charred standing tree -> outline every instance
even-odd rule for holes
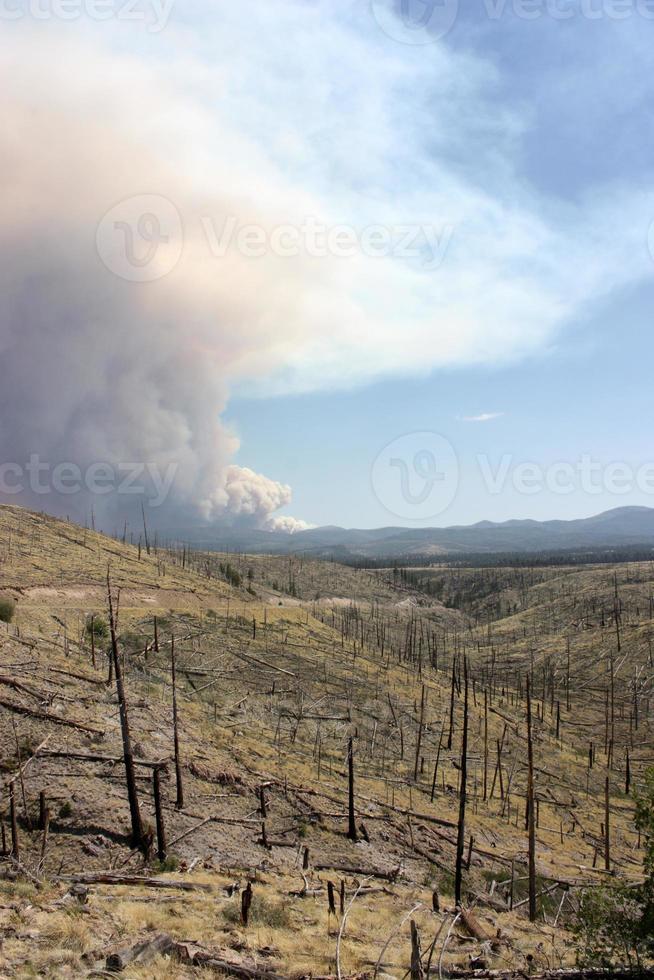
[[[455,876],[455,904],[460,907],[462,899],[462,877],[464,860],[465,838],[465,826],[467,791],[467,761],[469,684],[468,679],[468,668],[467,657],[464,657],[464,704],[462,738],[460,778],[459,809],[457,840]]]
[[[415,762],[414,771],[414,781],[417,782],[418,780],[420,765],[420,755],[423,731],[426,693],[425,685],[423,683],[422,688],[420,714],[416,744]]]
[[[160,766],[155,766],[153,772],[153,792],[155,808],[157,839],[157,851],[158,859],[162,862],[166,861],[167,853],[167,846],[163,813],[161,798],[160,771]]]
[[[184,806],[184,798],[180,756],[179,743],[178,713],[176,679],[176,665],[174,635],[171,639],[171,662],[172,684],[173,716],[174,742],[174,752],[176,779],[176,809],[181,810]]]
[[[145,840],[141,818],[136,782],[134,762],[129,725],[129,718],[121,664],[118,649],[116,634],[116,628],[109,572],[107,572],[107,587],[111,644],[111,660],[113,664],[119,706],[125,770],[132,829],[132,845],[146,852],[148,844]]]
[[[348,837],[352,842],[357,842],[358,838],[355,817],[354,794],[354,761],[353,740],[350,736],[348,746]]]
[[[535,817],[534,794],[534,774],[533,751],[530,677],[527,676],[526,692],[527,708],[528,771],[527,795],[528,855],[529,901],[529,918],[533,923],[536,919],[536,878],[535,855]]]
[[[452,749],[452,744],[454,724],[454,713],[456,681],[456,657],[453,661],[450,700],[449,725],[449,730],[447,743],[446,747],[448,751]]]

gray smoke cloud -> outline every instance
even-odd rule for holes
[[[187,237],[179,267],[155,281],[131,281],[131,272],[139,273],[138,261],[115,272],[109,248],[130,246],[129,230],[110,220],[111,241],[102,241],[103,215],[124,215],[120,202],[134,200],[137,211],[147,189],[156,188],[159,199],[196,214],[228,214],[236,204],[210,195],[196,196],[186,170],[162,152],[162,143],[186,110],[171,91],[164,128],[149,124],[152,106],[162,102],[165,79],[126,63],[119,93],[112,83],[119,59],[95,60],[74,43],[67,52],[77,69],[67,80],[63,68],[67,54],[55,61],[52,48],[32,36],[31,59],[20,45],[5,63],[1,84],[17,93],[7,107],[0,137],[0,179],[5,189],[0,206],[0,289],[3,299],[0,317],[0,499],[87,520],[92,509],[97,523],[109,525],[140,513],[142,499],[151,504],[150,522],[166,525],[189,521],[239,521],[274,529],[273,512],[291,503],[291,488],[230,462],[240,443],[220,419],[240,360],[252,354],[263,359],[275,336],[265,322],[271,307],[281,316],[288,311],[286,301],[276,302],[274,283],[266,282],[270,270],[246,267],[240,256],[227,256],[217,269],[201,236]],[[291,531],[304,525],[292,521],[279,527]]]

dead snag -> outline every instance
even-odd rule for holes
[[[49,835],[50,815],[50,810],[46,808],[42,815],[42,823],[41,827],[42,831],[39,868],[42,868],[44,863]]]
[[[456,658],[454,658],[452,668],[451,688],[450,699],[449,724],[449,730],[447,743],[446,747],[448,751],[452,749],[452,744],[454,724],[454,702],[456,683],[456,671],[457,663]]]
[[[425,975],[423,970],[420,938],[418,930],[414,920],[411,918],[411,968],[410,972],[411,980],[424,980]]]
[[[488,693],[486,688],[484,691],[484,746],[483,755],[484,759],[483,778],[483,799],[486,803],[488,796],[488,763],[489,759],[488,742]]]
[[[181,810],[184,806],[184,798],[182,777],[179,744],[178,712],[177,699],[175,647],[174,636],[171,639],[171,662],[172,684],[173,716],[174,742],[174,752],[176,779],[176,809]]]
[[[527,800],[528,822],[528,866],[529,888],[529,918],[533,923],[536,919],[536,876],[535,853],[535,817],[534,794],[534,772],[532,726],[531,696],[530,678],[527,674],[526,684],[527,718],[528,766]]]
[[[348,838],[354,842],[358,842],[358,837],[355,818],[354,793],[354,767],[353,738],[350,736],[348,746]]]
[[[252,886],[250,882],[248,882],[247,886],[243,891],[241,897],[241,919],[243,927],[247,927],[249,919],[250,909],[252,901]]]
[[[128,797],[130,810],[132,833],[132,844],[145,852],[147,846],[145,841],[137,791],[134,762],[131,740],[128,709],[116,634],[116,624],[114,613],[110,579],[108,570],[107,575],[107,587],[110,627],[111,645],[111,660],[114,669],[119,706],[125,770]]]
[[[47,807],[46,794],[44,790],[41,790],[39,796],[39,829],[43,830],[45,825],[45,815]]]
[[[610,782],[608,773],[605,779],[605,810],[604,833],[604,853],[605,871],[610,872],[611,868],[610,853]]]
[[[327,885],[328,897],[328,914],[336,916],[335,895],[334,890],[334,886],[332,882],[328,881]]]
[[[153,770],[153,790],[155,810],[157,839],[157,853],[158,859],[162,862],[166,861],[167,853],[167,846],[163,813],[161,798],[160,771],[160,767],[156,766]]]
[[[423,730],[426,692],[424,683],[422,686],[420,714],[417,736],[414,771],[414,782],[418,781],[420,758],[420,754]]]
[[[12,780],[9,785],[10,822],[11,828],[11,856],[15,861],[19,861],[20,857],[20,850],[17,819],[15,795],[15,782]]]
[[[265,789],[262,784],[259,788],[260,814],[264,821],[267,817],[267,811],[265,795]]]
[[[459,803],[459,815],[458,820],[455,877],[455,904],[460,907],[462,898],[462,878],[465,841],[465,827],[467,788],[467,753],[468,731],[468,713],[469,691],[467,657],[464,657],[464,708],[462,738]]]

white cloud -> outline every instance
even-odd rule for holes
[[[505,413],[501,412],[486,412],[471,416],[465,416],[461,418],[461,421],[469,423],[483,423],[503,417]]]

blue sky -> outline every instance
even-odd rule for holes
[[[96,10],[96,0],[67,0],[66,17],[56,0],[22,0],[0,16],[8,122],[0,136],[0,176],[7,191],[0,208],[0,286],[6,299],[0,319],[0,348],[7,379],[0,393],[0,496],[17,502],[1,467],[10,466],[13,481],[35,452],[52,468],[66,460],[87,473],[99,464],[139,463],[168,487],[158,523],[244,521],[267,529],[329,523],[357,526],[585,516],[616,505],[654,503],[654,454],[650,432],[654,259],[652,150],[654,1],[634,0],[255,0],[239,5],[211,0],[116,0]],[[101,501],[68,494],[37,499],[38,507],[84,516]],[[112,523],[129,507],[124,494],[105,497]]]
[[[252,461],[276,479],[288,479],[294,490],[294,510],[310,521],[355,526],[413,522],[384,508],[370,484],[372,461],[385,444],[412,431],[432,429],[447,436],[455,448],[461,467],[460,489],[451,505],[433,520],[417,520],[419,524],[465,523],[483,519],[575,517],[626,504],[652,505],[652,495],[635,486],[631,492],[587,494],[575,481],[576,492],[523,495],[508,486],[499,494],[489,494],[480,477],[477,455],[483,453],[496,462],[506,453],[518,461],[534,461],[545,467],[558,460],[576,463],[586,453],[604,464],[623,460],[635,470],[652,459],[652,395],[654,266],[635,282],[617,287],[564,318],[555,334],[535,350],[506,363],[450,367],[377,381],[357,388],[267,399],[236,397],[227,414],[243,439],[239,459]],[[608,5],[602,19],[588,20],[580,13],[562,23],[544,15],[526,22],[509,9],[497,22],[486,17],[482,4],[465,3],[451,32],[433,43],[466,55],[489,74],[494,114],[508,113],[517,131],[507,157],[520,187],[540,198],[543,207],[563,212],[590,198],[631,187],[651,191],[652,81],[648,70],[654,26],[635,12],[628,20],[612,20]],[[448,159],[456,171],[469,170],[473,181],[484,187],[484,153],[493,154],[493,142],[483,135],[465,134],[459,146],[433,145],[433,159]],[[640,227],[640,252],[646,254],[649,213],[644,213]],[[615,237],[622,236],[629,214],[615,216]],[[460,420],[486,413],[502,413],[498,418],[476,423]],[[593,255],[576,254],[570,263],[592,263]],[[413,10],[418,17],[424,4],[415,4]]]

